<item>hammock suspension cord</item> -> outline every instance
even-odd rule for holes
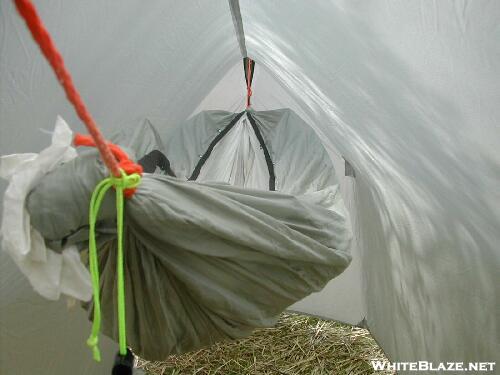
[[[116,193],[117,227],[117,283],[118,311],[118,325],[119,351],[122,356],[127,355],[126,328],[125,303],[124,272],[123,235],[124,192],[126,188],[134,188],[138,186],[141,180],[141,176],[137,173],[128,175],[122,171],[122,177],[118,178],[111,176],[100,182],[96,187],[91,198],[89,212],[89,262],[94,300],[92,329],[87,344],[92,349],[94,359],[99,362],[101,358],[98,345],[101,322],[100,287],[98,260],[95,232],[95,226],[101,204],[107,192],[111,187],[115,187]]]
[[[104,162],[113,176],[120,177],[121,175],[118,165],[111,151],[108,147],[102,134],[90,113],[87,109],[82,99],[73,82],[71,75],[65,66],[64,61],[55,44],[38,14],[37,10],[30,0],[14,0],[16,6],[19,14],[21,15],[30,31],[33,38],[52,68],[59,82],[65,91],[67,98],[73,106],[77,114],[85,125],[89,133],[94,140]]]
[[[99,362],[101,358],[98,343],[98,339],[101,323],[100,286],[98,260],[95,233],[95,226],[101,204],[109,188],[114,187],[116,191],[117,231],[117,288],[118,310],[119,354],[125,358],[127,353],[125,307],[123,231],[124,197],[131,197],[141,181],[142,167],[129,159],[126,153],[117,146],[107,142],[83,101],[73,82],[71,75],[65,66],[64,61],[56,46],[38,14],[37,10],[30,0],[13,0],[18,12],[25,22],[40,50],[51,66],[69,101],[73,106],[78,116],[86,126],[90,136],[76,135],[74,141],[74,145],[96,147],[111,175],[97,185],[91,197],[89,213],[89,268],[91,275],[93,294],[93,316],[92,331],[87,343],[92,349],[94,359]]]
[[[107,144],[117,162],[122,176],[118,178],[111,176],[101,181],[96,187],[91,197],[89,211],[89,268],[91,276],[93,295],[93,318],[91,334],[86,344],[92,348],[94,360],[100,362],[100,352],[98,346],[98,336],[100,331],[101,321],[100,290],[100,282],[97,249],[95,234],[95,226],[101,204],[108,190],[113,186],[116,191],[117,233],[117,253],[116,257],[117,275],[117,295],[119,354],[125,357],[127,353],[126,330],[125,301],[124,270],[123,233],[124,197],[131,197],[141,181],[142,167],[132,162],[127,155],[119,146],[109,143]],[[94,147],[95,143],[91,137],[79,134],[75,134],[74,145]]]

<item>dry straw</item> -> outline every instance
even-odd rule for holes
[[[347,374],[358,375],[375,373],[371,365],[371,360],[386,360],[385,356],[367,330],[331,321],[322,320],[312,317],[289,313],[284,313],[276,326],[272,328],[256,330],[252,336],[233,342],[218,343],[208,348],[181,355],[173,355],[161,362],[150,362],[137,358],[137,365],[151,375],[216,375],[236,375],[255,374],[292,375]],[[377,372],[377,374],[394,374],[390,372]]]

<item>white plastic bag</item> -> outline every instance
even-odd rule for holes
[[[66,248],[60,253],[47,248],[42,237],[30,224],[30,216],[25,206],[28,195],[40,179],[60,164],[69,161],[77,156],[76,151],[71,145],[72,139],[72,132],[64,120],[59,116],[56,122],[51,145],[38,154],[14,154],[0,157],[0,177],[8,180],[9,184],[4,196],[3,207],[3,218],[1,231],[3,249],[9,253],[21,270],[26,276],[35,290],[45,298],[55,300],[59,298],[61,293],[87,302],[92,294],[89,272],[80,260],[77,249],[73,246]]]

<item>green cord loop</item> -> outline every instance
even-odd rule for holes
[[[124,190],[127,189],[135,188],[140,184],[141,180],[140,174],[135,173],[128,175],[121,169],[121,177],[116,177],[112,176],[105,179],[97,185],[91,197],[89,212],[89,267],[91,278],[93,293],[93,318],[91,334],[87,341],[87,345],[92,349],[94,361],[100,362],[101,358],[98,345],[101,322],[100,287],[100,282],[97,249],[95,234],[95,227],[100,207],[107,191],[114,186],[116,191],[117,229],[117,286],[118,308],[118,323],[119,353],[124,356],[127,352],[125,310],[124,262],[123,245],[123,234]]]

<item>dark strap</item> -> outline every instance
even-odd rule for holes
[[[168,159],[160,150],[154,150],[142,157],[138,162],[143,168],[144,172],[149,173],[154,173],[157,167],[158,167],[170,176],[175,177],[175,174],[171,168],[170,163]]]
[[[258,126],[250,112],[247,112],[247,116],[249,120],[257,138],[264,153],[265,158],[269,173],[269,191],[276,191],[275,184],[275,175],[274,166],[269,152]]]
[[[206,162],[210,156],[214,148],[217,144],[234,126],[242,116],[244,113],[243,111],[235,116],[227,126],[221,131],[219,133],[211,143],[206,151],[201,157],[194,170],[188,180],[196,180],[200,173],[203,166]]]
[[[210,144],[206,152],[201,157],[189,179],[190,180],[197,180],[202,168],[210,156],[214,148],[222,139],[236,124],[245,112],[241,112],[235,116],[231,122],[222,130]],[[247,112],[247,116],[254,132],[263,151],[268,169],[269,175],[269,191],[276,191],[275,182],[275,175],[274,166],[269,152],[258,126],[250,112]]]

